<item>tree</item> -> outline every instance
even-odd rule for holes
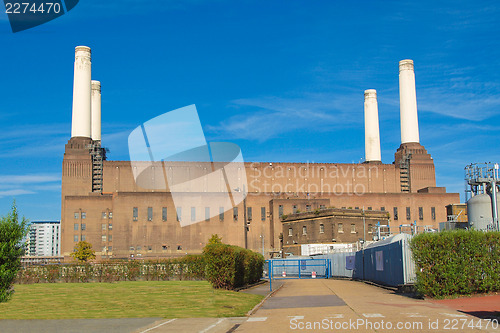
[[[28,221],[23,217],[19,222],[19,217],[15,201],[10,212],[7,216],[0,218],[0,302],[4,302],[9,300],[13,292],[13,283],[21,266],[20,258],[25,252],[25,247],[22,243],[23,238],[27,235],[28,225]]]
[[[207,245],[216,244],[222,244],[222,237],[219,237],[218,234],[212,234],[211,238],[209,240]]]
[[[89,243],[85,241],[81,241],[79,242],[78,242],[74,250],[71,254],[72,257],[77,260],[81,263],[87,262],[88,260],[95,259],[95,252],[92,248],[92,244]]]

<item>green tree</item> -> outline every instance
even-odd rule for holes
[[[207,245],[216,244],[222,244],[222,237],[219,237],[218,234],[212,234],[211,238],[209,240]]]
[[[92,244],[89,243],[85,241],[82,241],[78,242],[74,250],[71,254],[72,257],[80,262],[86,262],[89,260],[95,259],[95,252],[92,248]]]
[[[15,201],[10,212],[7,216],[0,218],[0,302],[4,302],[9,300],[13,292],[13,283],[20,268],[20,258],[25,252],[25,247],[22,243],[23,238],[27,235],[28,225],[28,221],[23,217],[19,222],[19,217]]]

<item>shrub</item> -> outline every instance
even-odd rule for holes
[[[262,275],[264,260],[263,256],[243,248],[220,243],[215,243],[206,245],[203,252],[205,259],[205,277],[211,283],[214,288],[232,289],[236,288],[259,281]]]
[[[466,295],[477,293],[500,291],[500,236],[500,232],[490,232],[458,230],[438,233],[425,233],[412,238],[411,246],[416,266],[417,282],[417,290],[422,294],[434,297],[441,297],[451,295]]]

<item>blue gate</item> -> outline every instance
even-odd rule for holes
[[[330,259],[270,259],[268,262],[268,274],[270,281],[270,287],[272,291],[272,280],[283,279],[303,279],[326,278],[330,278]]]

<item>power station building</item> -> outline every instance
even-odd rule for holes
[[[91,80],[91,49],[80,45],[75,52],[72,130],[71,137],[66,145],[62,168],[61,255],[68,257],[78,241],[84,240],[92,244],[100,258],[156,257],[180,255],[200,252],[212,234],[221,235],[224,242],[266,252],[280,250],[283,231],[282,216],[298,211],[313,211],[326,208],[375,210],[384,217],[395,230],[400,224],[413,224],[438,228],[438,223],[446,220],[446,205],[460,203],[459,193],[447,193],[444,187],[436,187],[434,161],[420,142],[418,126],[413,60],[404,60],[399,63],[401,118],[401,146],[396,150],[393,164],[384,164],[381,160],[376,90],[365,90],[365,162],[357,164],[327,163],[296,163],[244,162],[235,171],[238,179],[247,177],[246,199],[239,202],[221,200],[228,186],[221,177],[209,180],[198,193],[185,192],[185,206],[174,205],[172,194],[165,180],[193,178],[214,167],[214,162],[175,162],[166,167],[161,161],[152,166],[149,182],[159,185],[149,189],[138,186],[132,161],[109,161],[101,144],[101,97],[100,82]]]

